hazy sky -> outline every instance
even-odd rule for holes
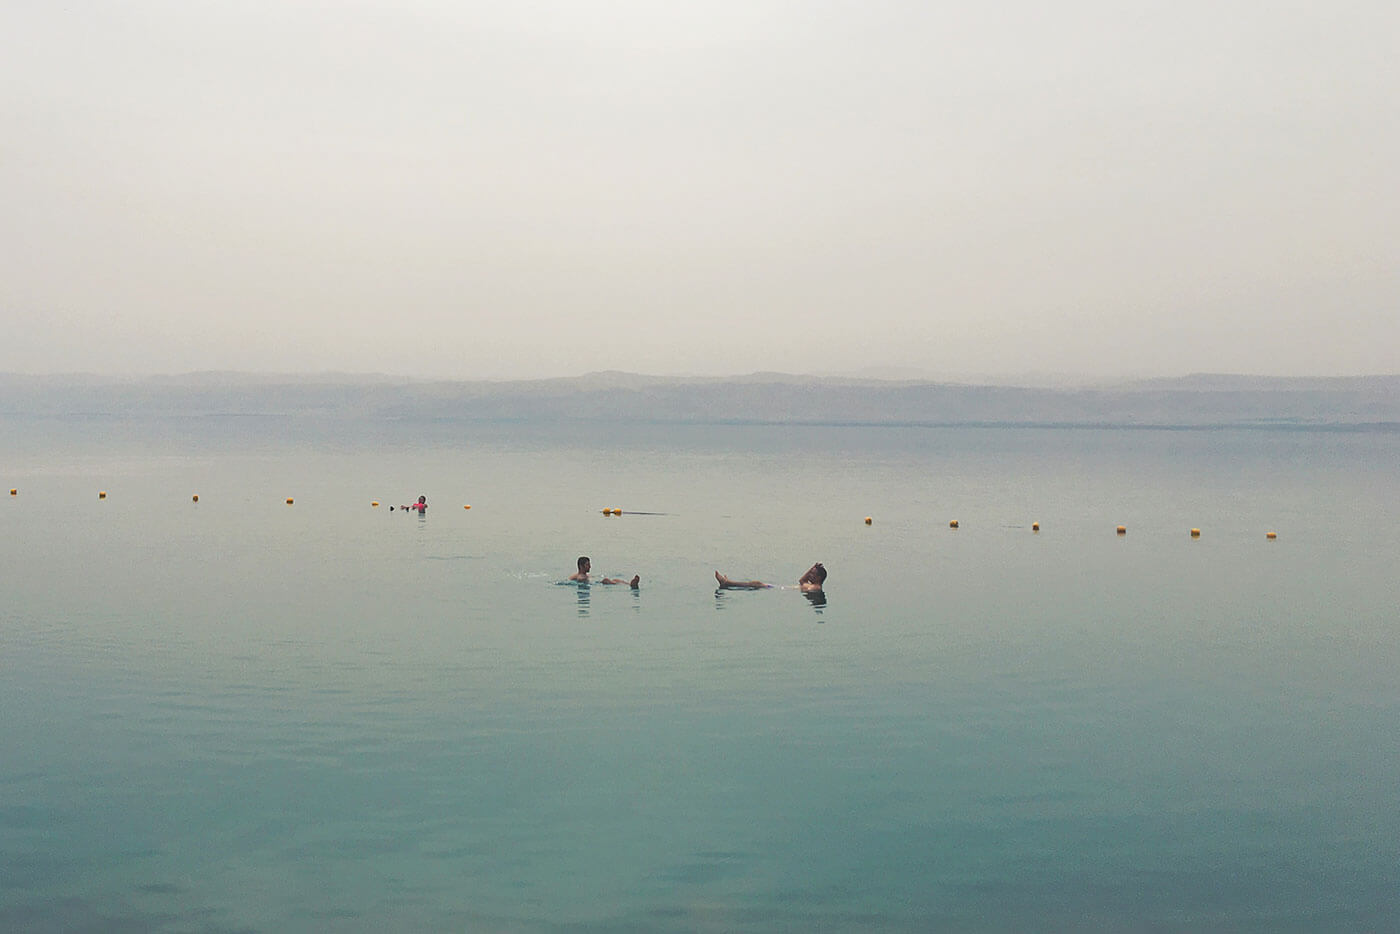
[[[916,2],[351,0],[315,3],[292,0],[5,0],[0,14],[0,371],[174,373],[194,370],[355,371],[456,378],[570,375],[607,368],[651,373],[840,372],[908,366],[934,375],[1044,373],[1164,375],[1201,371],[1320,375],[1400,372],[1400,11],[1394,0],[1347,2]]]

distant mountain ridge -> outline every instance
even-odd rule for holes
[[[1142,427],[1280,425],[1303,427],[1400,426],[1400,375],[1324,378],[1301,378],[1200,374],[1077,389],[761,373],[730,377],[661,377],[607,370],[578,377],[509,381],[454,381],[412,380],[381,375],[202,373],[136,378],[0,374],[0,416],[119,416],[123,417],[257,415],[414,419],[614,419],[673,422],[852,423],[856,424],[1134,426]]]

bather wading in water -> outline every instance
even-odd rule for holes
[[[627,585],[634,589],[639,589],[639,574],[633,576],[630,581],[619,578],[611,578],[605,577],[595,581],[591,580],[589,574],[591,570],[591,559],[586,556],[580,556],[577,560],[578,571],[567,580],[582,583],[597,583],[605,585]]]

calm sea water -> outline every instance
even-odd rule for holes
[[[1400,922],[1400,434],[1383,432],[932,429],[327,422],[308,419],[62,420],[0,420],[0,929],[35,931],[810,931],[1291,931],[1396,929]],[[789,584],[818,559],[830,570],[824,604],[791,589],[716,593],[713,571]],[[641,575],[641,589],[560,585],[583,553],[599,575]],[[425,517],[387,510],[422,494]]]

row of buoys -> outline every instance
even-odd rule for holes
[[[1189,530],[1190,538],[1201,538],[1201,529],[1194,527]],[[1125,536],[1127,532],[1126,526],[1120,524],[1115,530],[1117,535]],[[959,520],[954,519],[949,521],[949,529],[957,529],[961,526]],[[1036,521],[1031,523],[1031,531],[1037,533],[1041,530],[1040,522]],[[1270,531],[1266,533],[1266,538],[1272,540],[1277,539],[1277,532]],[[865,525],[872,525],[873,517],[867,515],[864,520]]]
[[[1200,528],[1194,527],[1189,530],[1189,536],[1194,539],[1199,539],[1202,534]],[[1121,536],[1126,535],[1127,530],[1125,526],[1119,525],[1116,529],[1116,533]],[[1277,539],[1277,533],[1273,531],[1269,531],[1265,534],[1266,539],[1273,540]],[[1032,527],[1038,531],[1038,523]]]
[[[105,500],[107,497],[107,492],[101,489],[98,493],[98,498]],[[294,497],[287,497],[285,501],[286,505],[294,505]],[[192,502],[198,503],[200,499],[199,494],[192,494]],[[9,492],[11,496],[17,496],[18,492],[18,488],[11,488]],[[377,507],[381,505],[379,501],[371,501],[371,507]],[[465,504],[463,508],[468,511],[473,507],[469,504]],[[622,510],[618,509],[614,512],[618,515],[622,515]],[[613,512],[613,510],[605,510],[605,514]]]
[[[619,507],[607,507],[602,510],[602,514],[606,516],[623,516],[623,510]],[[1192,527],[1189,532],[1190,538],[1201,538],[1201,529]],[[1124,536],[1127,532],[1126,526],[1120,524],[1115,530],[1117,535]],[[961,526],[959,520],[951,519],[949,523],[949,529],[957,529]],[[1031,532],[1040,532],[1040,524],[1037,520],[1031,524]],[[1266,534],[1266,539],[1277,540],[1277,533],[1269,530]],[[866,516],[863,523],[869,526],[873,524],[873,516]],[[98,499],[107,499],[107,491],[98,491]],[[10,488],[10,496],[17,496],[18,488]],[[287,505],[294,505],[294,498],[288,497],[285,501]],[[195,493],[192,497],[192,502],[199,503],[199,495]],[[372,507],[380,507],[380,502],[376,500],[371,502]],[[464,504],[464,510],[469,510],[473,507],[469,504]]]

